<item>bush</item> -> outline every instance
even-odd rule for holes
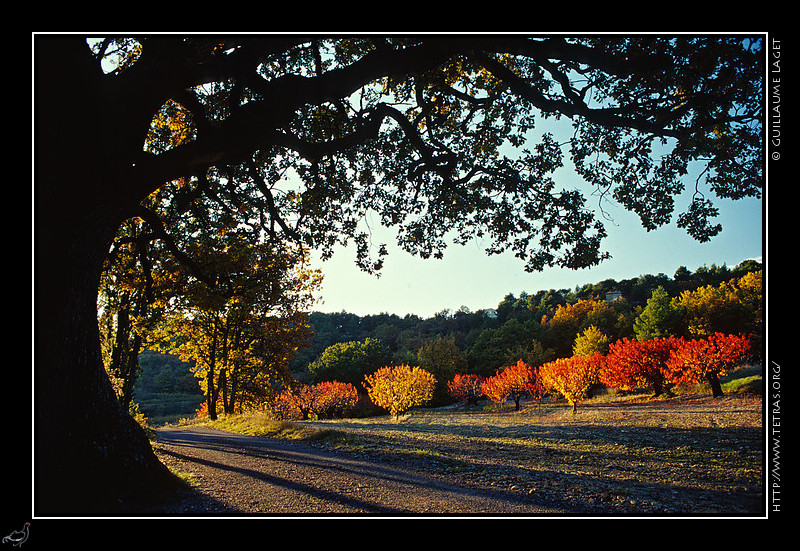
[[[355,407],[358,402],[358,394],[356,389],[352,384],[333,381],[327,381],[312,385],[300,385],[291,389],[287,389],[276,395],[265,404],[265,408],[272,418],[278,420],[288,420],[342,416],[351,408]]]

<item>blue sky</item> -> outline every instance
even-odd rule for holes
[[[762,199],[721,200],[706,192],[720,212],[716,220],[724,226],[722,232],[708,242],[699,243],[676,226],[677,215],[685,210],[690,201],[696,175],[691,170],[685,181],[686,192],[677,199],[672,222],[652,232],[644,231],[637,216],[615,203],[603,202],[603,209],[614,221],[604,221],[608,235],[603,242],[604,250],[610,253],[611,258],[592,268],[581,270],[552,269],[531,273],[525,272],[523,262],[510,254],[488,256],[484,251],[486,244],[472,242],[465,246],[452,244],[444,251],[444,258],[423,260],[393,246],[395,230],[376,229],[377,223],[370,223],[376,245],[385,242],[390,246],[380,278],[361,272],[354,264],[355,252],[341,247],[330,260],[313,262],[325,273],[320,302],[313,310],[324,312],[345,311],[360,315],[384,312],[397,315],[413,314],[428,317],[445,309],[455,310],[462,306],[475,310],[496,307],[508,293],[534,292],[550,289],[573,289],[577,286],[612,278],[618,280],[634,278],[640,275],[664,273],[671,278],[678,267],[683,266],[693,271],[702,266],[725,265],[732,267],[749,258],[761,259],[764,233]],[[565,167],[553,174],[557,188],[582,189],[587,197],[587,206],[594,209],[597,217],[601,218],[596,197],[590,195],[591,190],[573,171]]]
[[[392,246],[380,278],[361,272],[353,262],[355,256],[353,250],[341,249],[328,261],[315,263],[325,274],[321,295],[322,302],[313,309],[324,312],[345,311],[361,315],[384,312],[401,315],[409,313],[427,317],[446,309],[455,310],[464,305],[473,310],[495,307],[509,292],[517,296],[523,291],[533,293],[539,290],[568,288],[612,278],[618,280],[633,278],[643,274],[665,274],[671,278],[678,267],[683,266],[694,272],[699,266],[725,265],[732,267],[744,260],[762,257],[762,201],[758,200],[720,201],[720,221],[724,230],[708,243],[698,243],[673,223],[650,232],[644,230],[636,217],[620,208],[612,210],[616,225],[605,223],[609,236],[603,241],[611,258],[592,268],[583,270],[547,269],[541,272],[526,273],[521,262],[511,254],[488,256],[479,244],[449,245],[442,260],[422,260]],[[390,244],[392,232],[386,236]]]

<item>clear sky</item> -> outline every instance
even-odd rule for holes
[[[715,221],[722,224],[723,231],[706,243],[699,243],[676,226],[677,215],[685,210],[692,195],[687,192],[677,202],[671,223],[651,232],[644,231],[637,216],[614,203],[603,202],[603,208],[614,220],[604,222],[608,235],[602,244],[612,257],[593,268],[583,270],[547,269],[541,272],[526,273],[523,262],[511,254],[487,256],[481,243],[473,242],[465,246],[452,244],[445,250],[443,259],[420,259],[392,246],[394,231],[376,232],[375,244],[385,242],[390,246],[380,278],[361,272],[354,263],[355,250],[339,248],[331,260],[314,262],[324,273],[321,301],[313,310],[324,312],[345,311],[360,315],[387,313],[400,315],[411,314],[428,317],[445,309],[455,310],[464,305],[473,311],[497,306],[507,294],[533,293],[549,289],[573,289],[577,286],[611,278],[618,280],[634,278],[644,274],[664,274],[672,278],[678,267],[683,266],[694,272],[700,266],[725,265],[731,268],[750,257],[761,260],[764,229],[762,199],[720,200],[707,193],[721,212]],[[565,168],[555,174],[556,187],[585,189],[578,177]],[[587,207],[597,207],[597,197],[587,196]],[[686,188],[694,190],[694,179],[691,173],[687,176]]]
[[[391,247],[380,277],[361,272],[354,264],[355,253],[351,250],[341,249],[328,261],[315,263],[325,275],[321,294],[322,303],[313,310],[324,312],[345,311],[360,315],[385,312],[402,316],[408,313],[428,317],[445,309],[454,310],[466,305],[471,311],[496,307],[509,292],[517,296],[524,291],[529,293],[549,289],[572,289],[576,286],[612,278],[616,280],[634,278],[640,275],[664,273],[671,278],[680,265],[694,272],[699,266],[723,265],[734,267],[745,259],[762,257],[762,213],[760,199],[724,203],[719,219],[724,228],[721,234],[704,244],[699,243],[673,224],[646,233],[635,216],[618,214],[615,227],[607,223],[608,236],[604,242],[611,258],[590,269],[572,270],[553,268],[531,273],[524,272],[522,262],[511,254],[488,256],[476,242],[465,246],[452,245],[446,250],[444,258],[423,260]]]

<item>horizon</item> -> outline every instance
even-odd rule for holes
[[[699,243],[673,224],[649,232],[645,231],[634,216],[629,214],[630,221],[607,226],[608,237],[603,241],[612,257],[593,267],[579,270],[547,268],[541,272],[526,273],[522,261],[509,254],[488,256],[475,241],[465,246],[452,244],[445,250],[443,259],[419,259],[391,244],[380,277],[363,272],[355,265],[353,247],[340,247],[331,259],[321,262],[316,254],[311,265],[323,271],[323,280],[318,302],[310,311],[323,313],[346,312],[363,316],[384,313],[402,316],[413,314],[426,319],[447,309],[454,311],[465,306],[471,311],[494,308],[509,294],[519,297],[521,293],[534,294],[539,291],[569,289],[610,279],[621,281],[645,275],[663,274],[671,278],[681,265],[694,273],[700,267],[723,266],[733,268],[749,258],[763,263],[763,217],[761,199],[720,202],[720,221],[723,225],[723,232],[706,243]]]
[[[765,202],[763,190],[761,197],[735,200],[715,198],[713,203],[720,211],[716,220],[724,229],[706,243],[699,243],[676,225],[677,214],[684,211],[690,201],[697,175],[691,171],[684,179],[687,189],[675,199],[675,209],[670,223],[649,232],[643,228],[637,216],[607,198],[598,199],[574,171],[564,168],[553,177],[559,187],[581,189],[587,199],[587,205],[604,224],[607,232],[602,248],[612,256],[594,267],[582,269],[546,268],[540,272],[524,272],[524,262],[509,252],[490,256],[483,250],[488,244],[473,240],[465,245],[449,244],[442,259],[421,259],[398,248],[395,243],[396,231],[367,220],[374,247],[385,242],[389,251],[379,277],[362,272],[355,264],[355,247],[337,247],[332,258],[322,262],[317,251],[312,251],[311,267],[322,269],[323,279],[318,301],[309,311],[328,313],[344,311],[359,315],[386,313],[399,315],[414,314],[426,319],[446,309],[457,310],[464,305],[472,311],[496,307],[508,294],[535,293],[540,290],[567,289],[608,279],[621,280],[662,273],[672,278],[676,270],[682,266],[693,272],[700,267],[725,266],[732,268],[749,259],[763,259],[765,247]]]
[[[402,315],[413,314],[426,318],[446,309],[455,310],[465,305],[472,311],[495,307],[509,294],[530,293],[551,289],[573,289],[577,286],[609,279],[621,280],[635,278],[641,275],[662,273],[671,277],[681,265],[692,271],[700,267],[712,265],[734,267],[746,259],[763,258],[766,244],[764,231],[766,176],[760,197],[734,200],[718,198],[702,184],[703,166],[698,162],[691,163],[683,179],[684,191],[674,198],[674,210],[670,222],[650,232],[644,229],[638,216],[594,188],[578,175],[568,153],[564,152],[564,165],[551,174],[557,189],[580,190],[586,199],[586,205],[604,225],[607,233],[601,246],[611,257],[595,266],[579,270],[552,268],[530,273],[524,271],[524,263],[510,252],[490,256],[483,250],[491,243],[472,240],[467,245],[456,245],[449,239],[442,259],[423,259],[413,256],[396,246],[396,230],[382,227],[377,218],[363,220],[375,248],[386,242],[389,253],[385,258],[380,277],[363,273],[355,264],[355,248],[338,246],[332,258],[322,262],[316,251],[312,251],[312,267],[322,269],[323,280],[318,302],[311,311],[346,312],[362,315],[385,313]],[[705,243],[698,242],[676,225],[677,216],[687,209],[695,193],[702,195],[701,188],[711,196],[719,215],[712,223],[721,223],[723,230]],[[532,142],[539,141],[542,132],[549,132],[564,146],[569,143],[573,130],[568,121],[546,121],[530,137]]]

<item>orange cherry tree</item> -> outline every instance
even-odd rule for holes
[[[718,397],[724,395],[718,376],[726,374],[726,370],[730,369],[747,358],[750,352],[750,336],[738,335],[727,335],[717,332],[705,338],[692,340],[680,338],[678,345],[673,351],[666,365],[667,376],[675,383],[696,383],[704,378],[710,384],[713,396]]]
[[[598,381],[598,375],[605,360],[601,354],[596,353],[591,356],[574,356],[566,358],[560,358],[554,361],[546,363],[539,367],[539,373],[542,384],[546,389],[560,393],[572,406],[572,414],[576,413],[578,403],[584,399],[589,388]]]
[[[542,394],[536,391],[537,374],[524,360],[519,360],[516,364],[505,367],[497,371],[495,375],[485,380],[481,386],[482,393],[495,403],[502,403],[511,396],[515,403],[515,410],[519,410],[519,406],[521,397],[532,392],[534,396]]]
[[[476,404],[478,400],[483,394],[481,389],[482,385],[486,378],[476,374],[456,374],[447,384],[448,392],[454,399],[465,402],[469,404]]]
[[[266,404],[266,408],[273,417],[280,420],[334,417],[343,415],[347,409],[356,406],[358,399],[357,390],[352,384],[335,381],[326,381],[313,385],[302,385],[286,389],[275,396]]]
[[[312,414],[320,418],[326,418],[341,416],[350,408],[354,407],[358,401],[358,395],[354,384],[335,381],[324,381],[313,386],[314,402],[311,410]]]
[[[366,375],[364,385],[372,402],[377,406],[387,410],[394,418],[414,407],[421,405],[431,400],[436,383],[436,378],[430,373],[418,367],[412,367],[405,364],[395,366],[389,366],[381,368],[371,375]]]
[[[623,338],[609,345],[609,349],[599,374],[599,381],[609,387],[626,390],[643,387],[652,389],[655,395],[661,394],[666,383],[665,376],[665,368],[671,353],[677,345],[677,340],[673,337],[663,337],[640,341]]]

